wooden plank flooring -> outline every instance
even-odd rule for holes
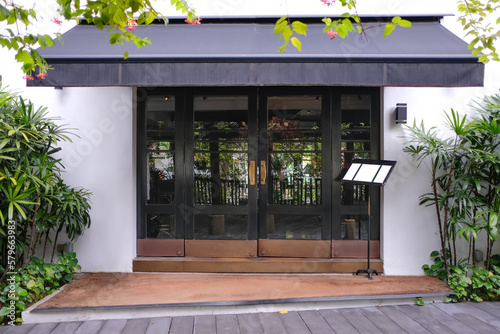
[[[110,333],[127,334],[206,334],[261,334],[265,333],[280,334],[311,334],[394,333],[435,333],[439,334],[454,333],[500,333],[500,302],[484,302],[482,303],[469,303],[449,304],[439,303],[420,306],[410,305],[333,309],[314,311],[292,311],[285,314],[275,313],[253,313],[233,315],[208,315],[121,320],[111,320],[25,325],[14,327],[0,325],[0,334],[81,334],[106,334]]]

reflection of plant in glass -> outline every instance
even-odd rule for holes
[[[268,130],[275,131],[279,131],[279,137],[282,139],[295,139],[300,138],[304,136],[299,130],[299,122],[297,121],[284,119],[279,117],[273,116],[271,120],[268,123]]]
[[[173,144],[170,142],[148,142],[148,150],[150,150],[149,164],[150,176],[151,180],[161,180],[172,179],[174,172],[174,157]],[[159,171],[161,172],[161,177],[157,178],[154,174]]]
[[[163,170],[156,168],[150,168],[150,176],[152,180],[165,180],[166,178],[166,176]]]
[[[320,129],[314,122],[308,122],[308,130],[314,133],[307,133],[306,130],[301,130],[299,121],[282,118],[274,116],[268,123],[270,151],[279,152],[289,152],[282,154],[272,154],[270,159],[271,169],[271,175],[279,180],[289,176],[300,177],[308,176],[315,177],[321,177],[321,171],[322,167],[321,160],[321,154],[313,152],[321,151],[321,142]]]
[[[308,158],[308,162],[305,167],[305,172],[311,176],[314,177],[321,177],[322,175],[322,158],[321,154],[315,154],[311,156],[307,156],[304,158]]]
[[[195,152],[194,157],[195,175],[207,177],[212,177],[213,168],[211,160],[217,157],[219,162],[218,171],[220,179],[231,180],[243,180],[243,176],[247,174],[247,154],[245,153],[248,149],[248,145],[247,141],[248,135],[247,125],[243,122],[229,121],[209,122],[195,121],[194,127],[195,143]],[[224,130],[222,131],[213,131],[215,130]]]

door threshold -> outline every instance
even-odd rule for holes
[[[273,258],[269,257],[249,258],[205,258],[183,257],[136,257],[133,261],[133,272],[183,272],[218,273],[354,273],[360,270],[367,269],[367,260],[360,258],[332,258],[328,259],[314,258]],[[370,268],[381,274],[383,271],[383,261],[380,259],[370,259]]]

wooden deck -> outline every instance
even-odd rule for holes
[[[201,334],[270,333],[274,334],[333,333],[436,333],[440,334],[453,333],[500,333],[500,302],[484,302],[482,303],[470,303],[450,304],[438,303],[421,306],[410,305],[352,308],[290,312],[286,314],[275,313],[255,313],[232,315],[208,315],[125,320],[112,320],[21,325],[16,327],[0,327],[0,334],[95,334],[99,333],[110,334],[145,334],[160,333],[179,334],[190,333]]]

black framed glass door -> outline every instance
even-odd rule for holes
[[[186,167],[187,173],[186,204],[193,207],[186,220],[186,255],[194,257],[257,257],[256,225],[257,193],[255,181],[255,160],[256,152],[254,143],[257,139],[255,133],[256,120],[255,105],[256,98],[246,91],[242,94],[235,93],[222,95],[210,90],[204,90],[202,94],[194,94],[188,97],[188,101],[193,103],[188,108],[193,111],[188,113],[186,139]]]
[[[320,90],[306,95],[302,89],[297,95],[279,94],[280,91],[270,92],[261,100],[259,115],[259,156],[260,177],[259,190],[259,256],[305,257],[331,257],[331,221],[330,217],[331,205],[331,176],[329,172],[331,168],[330,140],[328,104],[328,96]]]
[[[184,114],[179,111],[183,106],[182,94],[177,91],[156,89],[157,90],[138,90],[138,107],[137,124],[139,129],[138,134],[138,141],[137,165],[139,181],[138,186],[137,206],[138,216],[137,243],[137,256],[184,256],[184,250],[185,228],[182,215],[178,208],[183,205],[185,193],[182,184],[185,177],[184,163]]]
[[[379,91],[375,89],[305,88],[245,88],[235,89],[182,88],[138,89],[138,151],[138,256],[236,257],[353,257],[365,255],[367,210],[366,191],[361,187],[342,186],[337,179],[353,158],[379,158]],[[379,238],[379,194],[372,194],[372,241]],[[378,248],[371,253],[378,254]]]

